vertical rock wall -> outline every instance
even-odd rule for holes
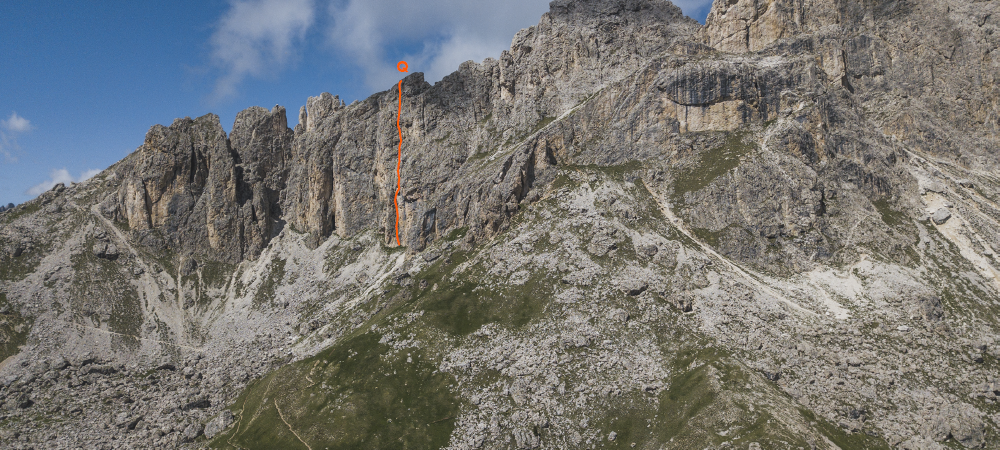
[[[220,125],[218,117],[211,114],[195,119],[178,119],[168,127],[155,126],[147,133],[145,144],[126,160],[121,172],[124,179],[118,191],[112,214],[138,233],[166,240],[169,246],[180,253],[203,255],[226,262],[236,262],[256,256],[280,227],[281,217],[278,201],[286,179],[292,133],[288,128],[284,108],[276,107],[269,112],[262,108],[251,108],[238,114],[230,140]]]

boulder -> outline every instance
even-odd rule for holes
[[[629,321],[629,314],[624,310],[619,308],[615,308],[608,313],[608,318],[614,321],[623,323]]]
[[[938,225],[942,225],[948,221],[951,217],[951,212],[946,208],[942,207],[937,210],[932,214],[931,218],[934,223]]]
[[[204,429],[204,433],[207,438],[211,439],[229,427],[234,421],[234,415],[228,410],[224,410],[207,424]]]
[[[952,438],[966,448],[979,448],[985,441],[985,425],[975,408],[968,404],[946,405],[938,414],[926,418],[921,435],[938,442],[943,442]]]
[[[98,241],[100,242],[95,243],[93,249],[93,254],[99,258],[110,260],[114,260],[118,258],[119,252],[116,246],[112,243]]]
[[[181,435],[181,440],[186,443],[191,442],[198,438],[202,433],[204,428],[202,424],[198,423],[193,423],[185,427]]]

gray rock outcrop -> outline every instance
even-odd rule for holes
[[[150,130],[142,147],[117,166],[123,180],[110,209],[113,218],[124,222],[138,234],[156,230],[165,235],[168,245],[180,253],[205,254],[215,259],[232,262],[255,258],[280,228],[281,220],[279,197],[285,182],[293,132],[288,129],[284,108],[276,107],[270,111],[257,107],[238,113],[231,135],[227,137],[215,115],[206,115],[195,120],[178,118],[170,127],[157,126]]]
[[[0,439],[5,448],[257,446],[365,448],[393,441],[412,448],[589,448],[600,445],[645,448],[830,448],[845,441],[864,448],[996,448],[1000,383],[997,379],[1000,222],[1000,161],[999,4],[995,1],[716,0],[704,27],[664,0],[555,0],[536,26],[520,31],[498,58],[466,63],[432,86],[417,72],[402,79],[402,115],[395,86],[349,105],[328,92],[307,99],[292,130],[282,106],[242,110],[228,135],[214,114],[152,127],[138,150],[89,181],[56,187],[0,215]],[[403,133],[402,180],[396,180],[397,118]],[[399,249],[396,245],[394,200],[400,204]]]
[[[939,208],[932,214],[931,218],[934,223],[938,225],[942,225],[946,223],[951,217],[951,212],[946,208]]]
[[[204,428],[204,435],[209,439],[214,437],[229,427],[233,423],[234,419],[233,415],[229,410],[224,410],[215,418],[210,421]]]

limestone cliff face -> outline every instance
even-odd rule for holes
[[[211,114],[195,119],[177,119],[170,127],[155,126],[148,133],[144,144],[124,162],[119,172],[123,179],[116,195],[102,206],[108,214],[124,222],[146,242],[165,244],[179,253],[203,255],[226,262],[236,262],[257,256],[280,226],[281,217],[278,201],[285,182],[292,132],[288,129],[284,109],[277,107],[269,112],[262,108],[251,108],[238,114],[230,139],[220,125],[218,117]]]
[[[520,31],[499,58],[466,64],[432,87],[417,73],[403,79],[403,158],[399,234],[404,245],[418,251],[449,230],[468,226],[474,239],[500,231],[538,184],[550,181],[552,166],[569,163],[620,163],[662,155],[681,168],[694,163],[684,159],[685,135],[734,131],[774,123],[760,143],[768,156],[696,189],[667,186],[686,200],[678,212],[697,226],[715,233],[736,226],[750,230],[756,241],[728,242],[727,247],[760,246],[777,236],[802,240],[801,231],[824,229],[826,204],[839,195],[851,215],[872,210],[874,202],[890,202],[896,210],[911,210],[918,202],[910,188],[915,182],[898,163],[906,158],[885,135],[927,152],[979,167],[994,167],[999,122],[996,65],[988,49],[996,48],[995,21],[983,8],[942,1],[859,2],[835,0],[717,0],[703,28],[665,1],[616,1],[556,1],[536,26]],[[312,246],[334,234],[349,237],[365,229],[378,230],[387,245],[395,242],[394,213],[397,93],[394,88],[348,106],[329,93],[307,100],[294,133],[287,126],[283,110],[250,109],[241,113],[228,140],[212,116],[152,129],[145,145],[128,161],[114,211],[135,230],[157,230],[176,249],[233,262],[255,257],[286,224],[307,235]],[[805,254],[832,255],[847,237],[829,228],[814,237],[799,256],[779,263],[800,267]],[[882,231],[870,230],[870,240],[903,245]],[[784,194],[777,200],[769,186],[787,184]],[[863,112],[873,107],[884,112],[876,117]],[[848,190],[830,187],[849,181]],[[666,181],[676,184],[676,171]]]
[[[118,195],[122,202],[118,211],[127,220],[130,227],[137,230],[162,229],[174,235],[184,234],[191,238],[182,243],[179,239],[174,245],[197,247],[206,243],[207,237],[204,228],[188,221],[191,215],[207,217],[206,204],[202,197],[205,193],[211,170],[213,181],[221,181],[215,174],[221,171],[232,171],[231,157],[227,138],[215,115],[206,115],[196,120],[178,119],[170,127],[154,126],[147,134],[144,144],[130,159],[131,166],[124,176],[123,185]],[[223,186],[211,186],[212,192]]]
[[[242,258],[253,258],[264,248],[272,237],[279,232],[284,222],[279,202],[281,193],[285,190],[291,158],[290,150],[294,135],[288,128],[284,108],[276,107],[269,111],[259,107],[246,110],[238,114],[230,137],[231,145],[234,154],[237,201],[240,209],[232,211],[242,220],[234,225],[223,222],[218,228],[239,227],[239,240],[243,241]],[[225,211],[225,205],[218,205],[220,210]],[[212,248],[218,248],[214,243]]]
[[[786,0],[715,0],[706,19],[706,28],[702,31],[708,45],[722,51],[737,53],[758,51],[778,40],[796,35],[809,28],[818,28],[824,24],[835,25],[830,16],[831,10],[834,5],[834,1]],[[810,8],[816,3],[822,4],[827,7],[817,9]]]
[[[400,239],[417,251],[448,229],[471,227],[476,235],[495,233],[516,209],[546,165],[556,163],[551,152],[541,155],[519,142],[597,92],[637,71],[651,56],[667,51],[687,52],[701,47],[681,38],[695,32],[698,24],[682,16],[680,9],[662,1],[571,2],[558,0],[537,26],[523,30],[514,38],[511,50],[480,64],[470,62],[432,87],[417,73],[403,81],[403,190],[400,197]],[[310,235],[314,246],[335,232],[344,238],[367,228],[380,229],[387,244],[394,241],[395,158],[398,141],[396,125],[398,94],[394,88],[349,106],[327,93],[309,100],[300,113],[301,126],[289,131],[282,108],[270,112],[255,107],[239,114],[228,141],[215,116],[178,121],[169,127],[153,127],[143,147],[122,167],[123,183],[114,205],[106,208],[138,232],[157,230],[177,250],[232,262],[255,257],[284,223]],[[470,159],[486,158],[487,164],[466,164]]]
[[[493,161],[504,147],[509,148],[604,87],[622,79],[640,67],[648,57],[684,43],[679,37],[692,34],[698,24],[682,16],[678,7],[659,1],[584,2],[556,1],[537,26],[522,30],[514,39],[510,50],[480,64],[466,62],[458,71],[431,87],[417,73],[403,80],[403,153],[400,237],[404,245],[419,250],[446,230],[468,226],[476,233],[493,233],[501,228],[551,160],[524,146]],[[309,101],[304,111],[306,127],[297,135],[294,147],[295,168],[285,204],[293,228],[310,233],[315,244],[334,232],[342,236],[350,236],[367,227],[381,229],[387,243],[394,242],[395,163],[398,141],[395,125],[398,95],[394,88],[346,108],[327,95]],[[467,163],[476,158],[488,158],[486,166]]]
[[[1000,130],[1000,94],[997,80],[1000,64],[994,54],[1000,40],[996,35],[997,19],[991,2],[966,2],[938,0],[849,1],[845,0],[716,0],[700,34],[706,43],[719,51],[740,54],[811,55],[830,82],[840,84],[860,101],[892,110],[892,114],[878,119],[879,124],[890,134],[925,151],[962,158],[964,163],[982,167],[994,167],[995,159],[987,156],[997,149],[994,137]],[[952,135],[943,143],[940,137],[950,133],[947,128],[969,130],[971,135]]]
[[[646,169],[642,183],[670,205],[670,209],[717,250],[739,262],[778,273],[799,273],[828,262],[849,263],[848,249],[861,245],[879,249],[905,264],[913,262],[907,249],[918,237],[917,228],[890,225],[893,217],[921,218],[925,198],[913,165],[918,152],[974,169],[996,168],[999,126],[995,22],[991,3],[954,4],[946,0],[863,2],[832,0],[716,1],[704,28],[682,16],[679,9],[664,1],[556,1],[536,26],[520,31],[499,58],[467,63],[433,86],[416,73],[402,80],[403,154],[399,232],[402,244],[418,252],[452,230],[468,227],[470,241],[489,237],[507,228],[512,215],[539,199],[561,168],[588,165],[606,166],[637,162]],[[116,167],[116,193],[100,207],[108,216],[128,224],[138,241],[154,249],[171,249],[185,257],[234,262],[255,258],[287,226],[314,247],[336,235],[343,239],[373,229],[386,245],[394,245],[398,91],[394,88],[349,105],[327,93],[307,100],[294,131],[288,128],[284,109],[251,108],[239,114],[228,140],[214,115],[152,128],[143,147]],[[984,219],[982,226],[1000,236],[1000,226]]]

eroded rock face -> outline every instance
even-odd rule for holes
[[[226,204],[217,205],[222,212],[209,217],[209,223],[221,223],[223,228],[231,227],[221,215],[227,212],[241,219],[236,225],[239,231],[239,239],[242,243],[242,258],[255,258],[281,228],[284,221],[279,203],[281,194],[285,189],[291,155],[290,149],[294,134],[288,128],[284,108],[276,106],[270,112],[258,107],[245,110],[238,114],[230,138],[231,144],[237,163],[234,168],[234,176],[237,181],[235,192],[237,209],[226,210]],[[212,248],[218,248],[220,243],[214,242]]]
[[[169,127],[155,126],[148,133],[144,145],[123,162],[119,170],[124,178],[111,207],[103,209],[140,234],[156,230],[168,240],[171,247],[180,252],[206,254],[221,261],[234,262],[256,257],[279,228],[280,210],[277,202],[284,187],[293,133],[287,126],[284,108],[276,107],[270,111],[257,107],[238,113],[230,140],[220,125],[218,117],[211,114],[195,119],[178,119]]]
[[[402,244],[419,250],[446,230],[469,226],[477,234],[491,234],[500,229],[547,166],[556,163],[552,148],[562,145],[559,141],[518,148],[487,167],[483,176],[469,178],[468,159],[485,157],[521,140],[600,89],[634,72],[649,56],[673,47],[692,46],[679,38],[692,33],[698,24],[682,16],[678,7],[659,1],[555,2],[537,26],[522,30],[499,59],[488,59],[481,64],[466,62],[457,71],[431,87],[418,73],[403,79],[402,125],[404,145],[399,233]],[[398,94],[394,88],[347,108],[328,94],[309,100],[306,107],[306,126],[293,145],[293,170],[283,208],[294,229],[310,233],[314,245],[333,233],[348,237],[365,228],[380,229],[387,243],[395,242],[395,212],[393,204],[398,137],[395,123]]]
[[[757,53],[775,55],[810,54],[830,82],[838,83],[863,102],[876,102],[879,108],[892,112],[877,120],[887,133],[926,152],[954,157],[960,154],[965,164],[995,168],[995,158],[987,156],[996,152],[997,144],[991,136],[1000,131],[1000,89],[996,80],[1000,69],[1000,61],[990,55],[1000,42],[995,7],[985,2],[963,2],[947,0],[898,0],[870,2],[835,0],[716,0],[700,34],[705,43],[719,51],[740,54]],[[969,135],[955,136],[949,129],[969,130]],[[950,134],[947,144],[939,138]]]
[[[232,160],[226,135],[216,116],[211,114],[195,119],[178,119],[168,127],[157,125],[148,132],[143,146],[127,159],[123,183],[118,193],[118,209],[113,211],[128,222],[129,227],[136,230],[162,229],[175,239],[174,244],[180,247],[196,248],[207,244],[207,233],[204,221],[188,221],[191,215],[207,217],[206,202],[202,199],[209,176],[210,167],[215,173],[229,172],[231,181]],[[179,234],[186,235],[183,243]]]
[[[706,19],[706,26],[703,32],[709,45],[722,51],[737,53],[760,50],[780,39],[796,35],[810,25],[822,23],[829,13],[826,8],[816,11],[809,7],[816,3],[827,3],[833,5],[833,1],[805,2],[798,0],[715,0]],[[808,7],[809,13],[805,13]]]
[[[377,229],[388,245],[396,242],[395,200],[399,205],[399,240],[418,251],[447,231],[468,226],[474,239],[500,231],[539,182],[548,182],[553,167],[563,163],[613,164],[652,157],[651,147],[684,153],[685,140],[668,142],[669,136],[737,130],[778,121],[768,132],[762,152],[743,168],[679,197],[696,206],[682,214],[698,227],[721,234],[721,245],[754,261],[767,245],[766,239],[787,238],[809,241],[802,254],[831,255],[841,243],[829,241],[833,233],[803,234],[832,225],[823,219],[829,202],[872,211],[866,204],[891,198],[896,211],[914,207],[917,201],[905,188],[914,182],[897,163],[903,156],[883,134],[870,132],[867,121],[846,99],[889,106],[877,120],[888,135],[934,154],[958,155],[966,164],[995,165],[986,155],[997,145],[988,133],[999,119],[992,58],[951,70],[952,63],[990,47],[992,18],[946,2],[842,2],[830,0],[717,0],[703,29],[666,1],[556,1],[537,25],[521,31],[499,58],[467,63],[433,87],[415,73],[403,80],[402,126],[404,143],[400,197],[395,198],[398,94],[394,88],[349,106],[328,93],[309,99],[299,113],[300,127],[288,130],[283,109],[252,108],[239,114],[230,140],[209,117],[152,129],[145,145],[126,165],[116,213],[135,230],[159,229],[182,252],[210,251],[231,262],[255,257],[286,224],[307,235],[312,246],[335,234],[346,238],[366,229]],[[984,124],[942,145],[935,137],[952,133],[939,127],[943,119],[955,125]],[[968,94],[957,101],[928,87],[933,78]],[[917,17],[958,37],[940,36],[904,25]],[[910,47],[918,40],[939,50],[938,57]],[[749,230],[751,235],[723,231],[734,226]],[[870,229],[871,240],[884,240],[887,235]],[[954,147],[955,140],[969,143],[964,151]],[[743,56],[712,55],[714,49]],[[903,238],[889,238],[891,245],[902,245]],[[886,26],[903,33],[879,33]],[[854,187],[837,189],[842,179]],[[914,77],[930,66],[934,72]],[[577,112],[553,124],[554,118]]]
[[[231,263],[255,257],[285,222],[310,235],[313,246],[335,233],[345,238],[367,228],[380,229],[387,243],[395,241],[396,131],[397,93],[394,88],[347,108],[339,98],[326,93],[309,99],[299,115],[304,126],[289,131],[283,107],[268,111],[254,107],[240,113],[228,141],[216,116],[179,120],[169,127],[153,127],[142,147],[122,165],[124,181],[110,213],[137,231],[160,230],[178,251],[190,253],[205,251]],[[445,230],[467,226],[477,234],[496,232],[516,209],[546,165],[555,164],[552,144],[518,149],[487,169],[490,175],[478,178],[479,184],[457,183],[469,157],[481,157],[520,141],[595,92],[630,75],[651,56],[672,48],[680,52],[697,51],[698,45],[682,39],[698,27],[669,2],[647,1],[556,1],[537,26],[521,31],[500,58],[462,65],[459,70],[432,87],[417,73],[404,79],[401,123],[405,142],[399,232],[403,244],[419,250]]]
[[[679,122],[679,132],[689,132],[733,130],[752,122],[762,123],[777,117],[780,109],[789,107],[790,99],[786,97],[788,92],[810,86],[819,89],[822,81],[812,62],[803,60],[767,60],[757,61],[703,60],[681,65],[673,70],[662,70],[655,84],[671,102],[668,107]]]

